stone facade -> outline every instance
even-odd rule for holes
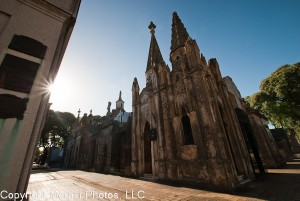
[[[48,104],[50,95],[47,87],[54,81],[74,26],[79,8],[80,0],[68,0],[64,1],[50,0],[1,0],[0,7],[0,114],[0,189],[5,190],[10,193],[25,193],[27,186],[37,143],[44,124],[46,115],[50,105]]]
[[[232,97],[223,79],[216,59],[210,59],[207,63],[197,44],[188,34],[177,14],[174,12],[172,22],[172,33],[170,59],[172,66],[172,70],[165,64],[155,37],[155,26],[152,22],[149,26],[151,37],[148,59],[146,70],[146,87],[140,91],[138,80],[134,79],[132,87],[132,157],[131,170],[133,175],[139,177],[150,174],[155,178],[169,181],[195,183],[225,190],[232,190],[247,180],[254,178],[254,172],[250,161],[250,157],[241,128],[231,100]]]
[[[125,175],[130,175],[131,149],[131,133],[130,129],[131,123],[131,113],[126,112],[124,109],[124,102],[122,99],[120,91],[119,99],[116,102],[116,109],[110,111],[111,104],[109,101],[107,115],[103,117],[100,124],[94,122],[91,112],[89,115],[85,114],[81,119],[78,113],[77,121],[73,127],[73,131],[67,140],[66,145],[66,152],[64,164],[65,168],[74,168],[98,172]]]
[[[284,162],[280,157],[279,151],[276,143],[270,131],[263,122],[265,117],[256,111],[249,108],[247,108],[248,115],[253,132],[257,142],[260,153],[261,158],[265,168],[275,168],[279,166],[284,165]]]
[[[280,156],[278,147],[267,125],[267,119],[261,114],[257,111],[249,107],[242,98],[239,91],[234,83],[231,78],[227,76],[223,78],[224,82],[225,82],[230,93],[234,98],[231,98],[232,104],[233,104],[240,122],[240,127],[241,127],[248,145],[248,150],[250,154],[253,154],[255,159],[252,159],[252,165],[259,169],[263,172],[263,168],[272,168],[284,165],[284,162]],[[262,167],[257,167],[261,165]]]
[[[277,128],[273,129],[270,129],[271,133],[275,140],[278,148],[279,149],[279,153],[282,160],[286,162],[287,161],[292,160],[294,157],[292,149],[293,151],[293,149],[290,142],[287,132],[282,128]]]
[[[292,148],[292,152],[293,152],[295,158],[300,159],[300,141],[296,134],[292,129],[289,135],[289,140]]]

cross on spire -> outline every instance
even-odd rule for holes
[[[151,21],[149,26],[147,27],[150,29],[151,37],[149,52],[148,57],[146,72],[153,68],[151,67],[158,66],[158,64],[164,61],[161,54],[157,41],[155,37],[155,31],[156,25]]]
[[[149,26],[147,27],[149,28],[151,33],[154,34],[155,32],[156,25],[151,21]]]
[[[79,108],[78,113],[78,117],[80,117],[81,110]]]

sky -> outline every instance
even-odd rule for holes
[[[92,111],[93,115],[105,115],[107,111],[107,105],[110,100],[113,110],[121,89],[126,111],[132,112],[132,104],[131,91],[133,79],[137,77],[141,91],[145,86],[145,74],[150,42],[150,33],[148,26],[152,20],[156,26],[155,34],[164,60],[171,67],[169,59],[171,40],[171,33],[172,13],[176,11],[192,39],[196,40],[201,52],[207,59],[216,58],[218,62],[223,76],[230,76],[237,86],[243,97],[259,91],[260,82],[282,65],[300,62],[300,1],[296,0],[149,0],[82,0],[76,24],[71,37],[54,84],[50,100],[52,110],[72,113],[77,117],[77,111],[81,109],[81,116]]]

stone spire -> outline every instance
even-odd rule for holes
[[[189,35],[186,30],[183,24],[178,16],[176,12],[173,13],[172,24],[172,28],[171,45],[171,53],[179,47],[184,45],[187,40],[189,37]]]
[[[153,66],[157,66],[159,63],[164,62],[163,58],[160,51],[156,38],[154,32],[155,34],[155,29],[156,27],[152,21],[151,21],[149,26],[148,27],[150,30],[151,36],[150,47],[148,56],[148,60],[147,65],[146,72],[152,68]]]
[[[123,101],[121,96],[122,94],[121,90],[119,93],[119,98],[116,102],[116,109],[124,109],[124,101]]]
[[[122,93],[120,89],[119,96],[119,100],[122,100]]]

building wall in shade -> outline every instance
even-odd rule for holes
[[[39,136],[44,124],[46,115],[49,108],[49,93],[47,93],[47,86],[54,81],[70,37],[75,24],[80,4],[80,0],[57,1],[53,0],[44,1],[30,0],[2,0],[0,6],[0,98],[2,107],[0,108],[0,188],[12,193],[24,193],[26,191],[34,153]]]

